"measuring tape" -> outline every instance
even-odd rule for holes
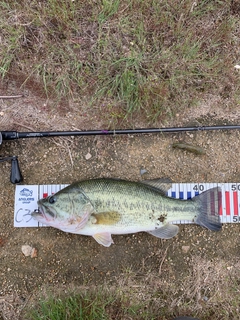
[[[221,222],[224,223],[240,223],[240,218],[239,214],[240,210],[240,183],[173,183],[167,194],[170,197],[187,200],[209,189],[219,186],[222,192],[222,206],[219,213]],[[38,199],[44,198],[57,192],[67,186],[67,184],[62,185],[16,185],[15,194],[14,224],[15,227],[40,227],[44,226],[31,217],[31,212],[38,208],[37,203]],[[178,224],[188,224],[193,222],[182,220],[172,222]]]
[[[239,214],[240,210],[240,184],[238,183],[181,183],[179,184],[173,184],[171,188],[168,191],[168,196],[171,197],[181,199],[189,199],[209,189],[216,187],[220,187],[222,192],[222,206],[219,213],[221,222],[224,223],[240,223],[240,218]],[[180,221],[176,221],[176,223],[192,223],[188,221]]]

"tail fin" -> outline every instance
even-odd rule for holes
[[[210,189],[191,199],[199,203],[199,213],[196,219],[195,223],[196,223],[213,231],[217,231],[221,230],[222,226],[219,215],[222,207],[222,196],[221,189],[220,187],[217,187]]]

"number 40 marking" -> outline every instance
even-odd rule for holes
[[[193,190],[196,191],[204,191],[204,185],[200,184],[201,185],[194,185]]]

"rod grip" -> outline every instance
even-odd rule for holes
[[[11,170],[10,179],[11,183],[16,184],[21,182],[22,180],[23,182],[23,176],[22,176],[18,161],[17,156],[13,156],[11,162]]]

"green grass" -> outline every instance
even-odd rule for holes
[[[99,320],[122,319],[126,318],[133,319],[151,319],[145,312],[140,316],[138,312],[141,308],[139,305],[130,305],[127,301],[120,297],[120,295],[107,293],[104,291],[99,292],[71,293],[67,295],[61,295],[57,296],[50,293],[47,298],[41,298],[39,302],[35,304],[33,308],[31,308],[25,312],[25,319],[38,320],[42,319],[51,320],[91,320]]]
[[[105,103],[116,106],[125,117],[141,109],[146,119],[155,120],[171,116],[189,106],[193,105],[207,94],[221,94],[225,87],[229,88],[231,98],[235,101],[233,89],[239,86],[239,77],[232,74],[237,47],[236,34],[239,24],[239,20],[230,1],[200,1],[195,4],[191,0],[179,1],[175,0],[151,1],[132,0],[114,1],[104,0],[97,3],[88,0],[80,1],[51,0],[47,1],[27,0],[20,3],[10,0],[1,2],[0,9],[1,44],[0,51],[0,74],[3,80],[13,76],[21,75],[24,86],[34,80],[42,87],[46,95],[55,99],[79,97],[83,96],[99,107]]]
[[[81,320],[86,319],[107,319],[107,314],[106,316],[105,308],[108,303],[104,301],[98,302],[87,297],[83,297],[79,295],[72,296],[63,298],[55,298],[51,297],[46,301],[41,301],[39,304],[38,310],[32,310],[28,317],[32,319],[53,319],[51,320],[58,319],[77,319]]]

